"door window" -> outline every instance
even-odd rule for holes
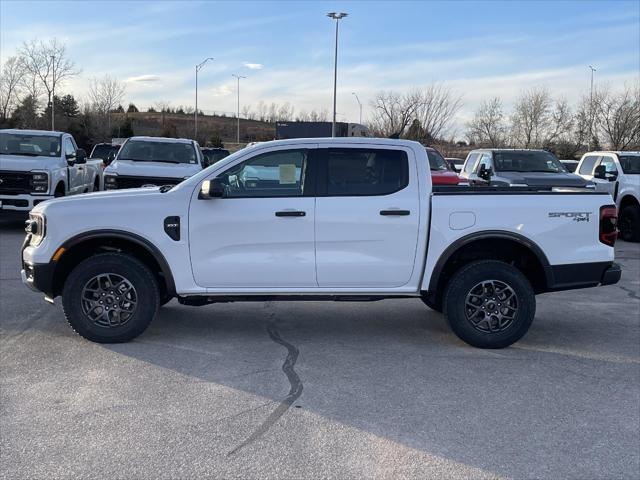
[[[305,178],[308,161],[308,150],[298,149],[300,150],[284,150],[271,152],[258,155],[229,169],[217,177],[225,187],[226,197],[240,198],[245,197],[289,197],[302,196],[305,190]]]
[[[66,137],[64,141],[65,154],[67,158],[75,157],[76,151],[76,150],[70,138]]]
[[[591,175],[597,161],[599,157],[597,156],[588,156],[584,158],[584,159],[579,169],[578,173],[581,175]]]
[[[408,185],[408,159],[406,153],[400,150],[347,148],[349,149],[328,149],[326,180],[326,194],[332,196],[388,195],[403,189]]]
[[[615,163],[613,159],[609,157],[602,157],[600,164],[605,166],[606,173],[611,174],[617,174],[617,169]]]
[[[486,170],[491,169],[491,165],[492,163],[490,154],[483,154],[478,164],[478,166],[475,173],[479,173],[481,169],[482,165],[484,165]]]

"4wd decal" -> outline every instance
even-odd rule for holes
[[[590,216],[593,212],[549,212],[549,218],[558,218],[563,217],[567,218],[572,219],[577,222],[590,222]]]

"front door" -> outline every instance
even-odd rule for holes
[[[416,162],[413,152],[407,149],[347,147],[324,149],[318,167],[318,189],[316,203],[316,258],[318,283],[320,287],[360,288],[365,287],[379,288],[400,287],[409,282],[414,268],[420,213],[420,203]],[[422,201],[430,201],[426,197]]]
[[[82,192],[84,188],[84,179],[85,169],[83,165],[77,165],[75,162],[77,149],[74,143],[70,137],[65,137],[63,142],[65,157],[69,164],[67,168],[68,172],[68,189],[70,194],[74,194]]]
[[[604,191],[609,193],[615,201],[617,196],[617,178],[619,174],[614,159],[607,156],[602,156],[596,166],[601,165],[605,166],[606,175],[606,179],[601,179],[594,176],[592,179],[596,186],[596,191]]]
[[[281,147],[254,156],[230,167],[215,177],[225,186],[225,197],[205,200],[193,198],[189,213],[189,230],[191,261],[195,280],[198,285],[214,289],[234,288],[259,289],[317,287],[315,272],[314,232],[315,211],[314,185],[312,172],[314,145],[297,145],[293,148]]]

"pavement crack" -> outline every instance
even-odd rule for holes
[[[627,287],[626,287],[619,285],[618,284],[618,288],[619,288],[627,293],[630,298],[633,298],[637,300],[640,300],[640,296],[634,291]]]
[[[231,456],[243,448],[261,438],[284,414],[300,396],[303,390],[303,383],[294,368],[299,354],[298,348],[283,339],[278,331],[271,315],[270,320],[267,326],[267,332],[273,341],[287,349],[287,355],[283,363],[282,368],[290,384],[290,389],[288,394],[280,403],[276,408],[251,435],[229,452],[226,456]]]

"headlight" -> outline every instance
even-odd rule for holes
[[[40,194],[44,194],[48,193],[49,189],[49,178],[48,173],[44,172],[31,172],[31,176],[30,183],[32,193]]]
[[[109,174],[104,176],[104,184],[105,190],[110,189],[116,189],[118,188],[117,181],[117,175],[111,174]]]
[[[45,236],[46,232],[46,223],[44,215],[37,213],[30,213],[29,218],[26,222],[25,230],[30,237],[30,245],[35,246],[39,245],[42,241]]]

